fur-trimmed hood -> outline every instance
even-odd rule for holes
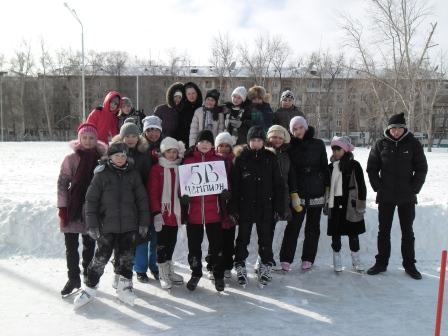
[[[180,82],[175,82],[167,89],[166,94],[166,104],[171,108],[172,108],[176,107],[174,101],[174,96],[175,92],[179,91],[182,92],[182,99],[180,105],[184,101],[185,95],[184,84]]]
[[[147,140],[143,135],[139,135],[139,139],[136,146],[137,150],[141,153],[145,153],[147,152],[149,148],[149,144]],[[118,134],[112,138],[111,143],[114,142],[123,142],[123,137],[119,134]]]

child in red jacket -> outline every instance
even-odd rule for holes
[[[150,197],[150,211],[154,218],[154,226],[157,233],[157,261],[159,269],[159,278],[162,289],[170,289],[173,284],[183,284],[183,277],[173,271],[172,257],[177,240],[178,226],[181,226],[181,207],[179,197],[179,178],[178,167],[181,162],[185,152],[185,147],[183,143],[167,136],[161,143],[160,148],[161,155],[156,165],[152,167],[148,181],[147,190]]]
[[[187,204],[188,208],[187,236],[188,240],[188,260],[192,274],[190,279],[187,284],[187,288],[192,291],[195,290],[199,281],[202,276],[202,251],[201,246],[204,234],[204,224],[210,248],[210,263],[212,267],[216,291],[223,291],[225,286],[223,278],[224,276],[224,269],[222,259],[222,229],[221,216],[219,204],[219,195],[215,194],[211,195],[190,197],[187,195],[182,196],[182,203]],[[212,131],[204,130],[199,133],[196,141],[196,145],[186,156],[183,163],[186,164],[211,161],[219,161],[223,159],[216,155],[213,147],[214,139]]]

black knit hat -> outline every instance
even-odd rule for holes
[[[196,142],[197,143],[201,142],[202,141],[207,141],[211,143],[213,146],[214,141],[214,137],[212,132],[209,130],[202,130],[198,135]]]
[[[123,153],[127,155],[128,153],[128,148],[126,144],[122,142],[113,142],[109,147],[107,151],[107,155],[110,156],[111,156],[118,153]]]
[[[396,114],[390,117],[388,124],[387,129],[396,128],[406,128],[406,122],[405,120],[404,113],[398,113],[400,114]]]
[[[266,139],[266,135],[263,127],[261,126],[254,126],[250,128],[247,134],[247,142],[249,143],[250,140],[255,138],[262,139],[265,143]]]
[[[218,103],[220,95],[220,93],[219,91],[215,89],[211,89],[206,92],[206,97],[204,98],[209,98],[207,97],[213,98],[216,102],[217,103]]]

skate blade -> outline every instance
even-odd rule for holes
[[[69,298],[79,293],[82,289],[81,287],[77,289],[68,294],[64,295],[62,295],[60,296],[64,299]]]

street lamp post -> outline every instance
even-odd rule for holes
[[[0,71],[0,113],[1,131],[1,142],[5,141],[4,140],[4,131],[3,112],[3,76],[8,73],[4,71]]]
[[[81,87],[82,85],[81,91],[82,89],[82,112],[83,122],[86,118],[85,103],[85,72],[84,51],[84,34],[83,25],[77,14],[75,10],[69,7],[69,5],[65,2],[64,1],[64,5],[70,12],[80,25],[81,27],[82,53],[82,65],[81,69],[82,81]]]

